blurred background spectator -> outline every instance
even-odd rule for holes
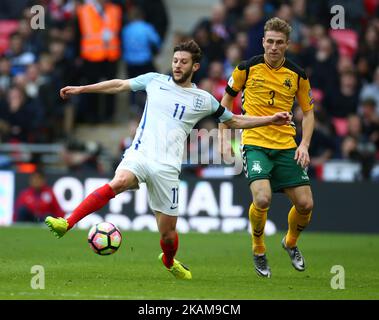
[[[362,101],[366,99],[374,99],[376,108],[376,112],[379,116],[379,64],[375,69],[375,71],[373,75],[373,81],[371,82],[367,82],[363,87],[360,93],[360,98]]]
[[[242,25],[243,30],[247,33],[248,40],[248,44],[247,49],[244,53],[244,58],[249,58],[256,55],[263,54],[262,39],[264,35],[264,25],[266,21],[264,14],[262,4],[252,3],[245,8],[244,13]]]
[[[95,174],[104,173],[99,162],[99,156],[101,152],[101,146],[97,143],[93,141],[80,142],[72,139],[67,141],[62,151],[62,157],[63,161],[70,172],[82,173],[91,174]]]
[[[348,130],[347,135],[343,139],[341,146],[341,150],[343,159],[351,160],[356,161],[361,163],[362,167],[362,178],[366,179],[370,179],[370,174],[375,161],[375,152],[376,152],[374,143],[363,133],[362,122],[360,117],[355,114],[351,114],[348,118]]]
[[[8,91],[5,99],[0,105],[0,121],[3,122],[5,129],[1,137],[1,140],[15,143],[24,142],[36,142],[40,140],[41,134],[40,130],[43,122],[43,112],[42,110],[35,100],[28,98],[22,87],[12,86]]]
[[[169,19],[166,7],[165,0],[153,0],[155,1],[147,0],[126,0],[126,4],[127,11],[131,11],[134,8],[139,8],[143,12],[145,20],[154,27],[154,28],[158,33],[159,37],[163,43],[164,39],[165,41],[167,31],[169,24]],[[123,0],[119,1],[122,6]]]
[[[115,78],[117,73],[117,62],[121,55],[120,33],[122,25],[122,11],[119,5],[114,4],[107,0],[93,0],[77,6],[77,15],[79,27],[80,47],[80,56],[83,61],[83,70],[82,75],[86,83],[94,83]],[[113,119],[115,107],[115,99],[114,95],[110,95],[86,94],[87,103],[84,111],[84,121],[92,123],[97,123],[103,121],[109,121]],[[103,98],[106,102],[101,104]]]
[[[15,204],[14,221],[21,222],[43,222],[47,216],[64,217],[65,214],[58,202],[51,187],[47,184],[43,171],[36,171],[29,176],[29,187],[21,192],[17,198]]]
[[[10,35],[10,40],[9,49],[5,52],[5,56],[10,60],[11,66],[11,75],[14,76],[21,73],[25,72],[27,65],[31,64],[31,63],[35,62],[36,58],[34,53],[30,51],[24,44],[24,40],[20,33],[16,32]]]
[[[161,39],[153,25],[145,21],[144,14],[141,8],[137,7],[132,7],[128,14],[128,23],[123,27],[122,32],[123,61],[126,63],[126,73],[128,78],[133,78],[145,73],[157,71],[154,65],[154,57],[159,51],[161,44]],[[132,108],[134,112],[141,115],[145,104],[146,94],[139,92],[135,93],[131,92],[130,108]]]

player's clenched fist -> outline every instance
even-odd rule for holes
[[[60,95],[62,99],[66,99],[70,97],[72,95],[78,94],[82,93],[82,88],[79,86],[66,86],[60,90]]]
[[[292,120],[292,115],[288,112],[278,112],[273,115],[273,118],[272,123],[275,125],[283,125],[290,124],[290,123]]]

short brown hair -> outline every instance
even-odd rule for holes
[[[190,41],[180,43],[174,47],[174,53],[178,51],[185,51],[191,53],[193,63],[200,63],[202,55],[202,52],[199,46],[194,40],[190,40]]]
[[[292,27],[285,21],[277,17],[273,17],[275,18],[272,18],[265,23],[264,30],[265,34],[268,31],[273,31],[280,32],[286,35],[287,41],[289,38],[290,34],[292,30]]]

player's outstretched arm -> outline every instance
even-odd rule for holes
[[[81,86],[66,86],[60,90],[60,95],[62,99],[66,99],[73,95],[84,93],[98,93],[115,94],[124,91],[130,90],[130,85],[128,80],[114,79],[110,80],[104,81],[98,83],[89,85]]]
[[[271,116],[257,116],[237,115],[233,115],[232,119],[224,122],[227,126],[231,128],[242,129],[246,129],[263,126],[270,125],[287,125],[291,123],[292,117],[288,112],[279,112]]]
[[[229,155],[234,156],[234,152],[230,141],[230,136],[228,133],[229,130],[224,130],[230,128],[225,124],[221,122],[220,122],[218,126],[218,149],[221,154],[225,157],[228,157]],[[221,101],[221,105],[223,106],[230,111],[232,110],[233,103],[234,97],[229,94],[226,91]]]

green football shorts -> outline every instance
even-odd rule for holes
[[[283,188],[294,187],[304,185],[310,185],[310,181],[307,173],[294,159],[296,148],[290,149],[272,149],[249,145],[244,145],[242,151],[244,171],[250,185],[253,181],[257,180],[266,179],[270,180],[271,187],[273,192],[282,192]]]

